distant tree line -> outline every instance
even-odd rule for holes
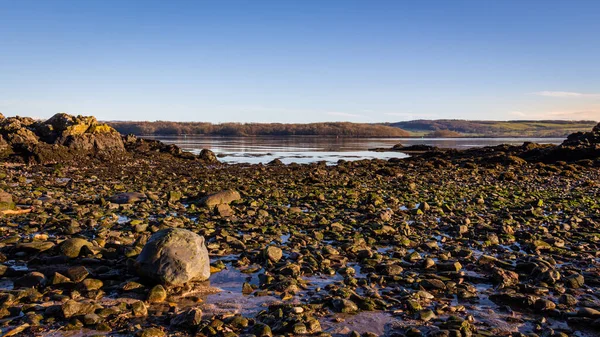
[[[563,137],[571,133],[579,131],[589,131],[598,122],[592,121],[536,120],[491,121],[490,121],[442,119],[440,120],[416,120],[385,124],[388,125],[398,127],[413,133],[419,132],[434,137],[480,136],[485,137]]]
[[[227,136],[333,136],[356,137],[409,137],[410,133],[399,128],[386,125],[376,124],[341,122],[314,123],[304,124],[262,123],[226,123],[216,124],[201,122],[181,122],[159,121],[150,122],[126,121],[107,123],[123,134],[148,135],[204,135]]]

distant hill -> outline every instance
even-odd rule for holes
[[[462,137],[565,137],[572,133],[580,131],[588,131],[596,125],[596,121],[566,121],[554,120],[532,121],[490,121],[456,120],[443,119],[445,120],[414,120],[405,122],[372,124],[362,123],[338,122],[298,124],[270,123],[225,123],[215,124],[202,122],[138,121],[113,121],[105,122],[123,134],[148,135],[196,135],[219,136],[329,136],[352,137],[392,137],[396,138],[407,137],[453,138]]]
[[[216,124],[200,122],[175,122],[163,121],[147,122],[125,121],[106,122],[122,134],[149,135],[201,135],[224,136],[331,136],[354,137],[409,137],[410,133],[405,131],[400,128],[379,124],[354,123],[346,122],[316,123],[302,124],[266,123],[228,123]]]
[[[589,131],[598,123],[594,121],[577,121],[547,120],[529,121],[525,120],[511,121],[491,121],[461,120],[441,119],[439,120],[416,120],[385,124],[392,126],[397,127],[410,132],[412,136],[431,137],[565,137],[572,133],[580,131]]]

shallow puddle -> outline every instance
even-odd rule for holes
[[[209,315],[229,313],[239,313],[245,316],[253,316],[265,309],[270,305],[284,302],[281,299],[273,296],[264,296],[246,295],[242,294],[242,287],[245,282],[252,284],[258,284],[258,273],[248,274],[244,274],[235,267],[229,266],[225,269],[212,275],[209,280],[210,287],[221,291],[219,292],[202,296],[203,301],[202,308],[204,313]],[[289,301],[285,303],[294,303]]]

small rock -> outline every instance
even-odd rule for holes
[[[85,325],[94,325],[100,323],[103,319],[99,315],[92,313],[88,314],[87,314],[83,317],[83,321]]]
[[[114,195],[108,199],[110,200],[110,201],[117,204],[130,204],[141,201],[146,200],[147,196],[145,194],[137,192],[128,192],[126,193],[121,193]]]
[[[93,304],[85,302],[78,302],[74,300],[69,300],[63,304],[61,308],[62,308],[62,313],[65,318],[69,318],[75,316],[81,316],[89,314],[94,312],[96,308]]]
[[[47,281],[45,275],[39,272],[31,272],[19,278],[14,281],[14,287],[21,287],[28,288],[33,287],[40,288],[45,286]]]
[[[157,303],[164,302],[167,298],[167,292],[163,286],[161,285],[155,285],[150,291],[147,299],[149,303]]]
[[[53,277],[52,284],[52,285],[56,285],[72,283],[71,279],[57,272],[56,271]]]
[[[420,319],[426,322],[431,320],[432,319],[436,318],[436,317],[435,313],[431,310],[424,310],[419,313]]]
[[[209,207],[218,205],[223,204],[229,204],[234,201],[241,199],[240,195],[237,191],[233,190],[225,190],[206,196],[200,200],[200,204],[205,206],[209,206]]]
[[[88,276],[89,276],[89,271],[83,266],[79,266],[75,267],[72,267],[67,270],[67,274],[72,281],[76,283],[78,283],[82,281]]]
[[[215,210],[218,215],[224,217],[228,217],[233,215],[233,209],[227,204],[220,204],[215,206]]]
[[[600,311],[592,308],[587,307],[583,307],[579,309],[577,313],[577,316],[582,317],[595,318],[600,317]]]
[[[71,258],[75,258],[79,256],[81,250],[83,246],[90,248],[94,247],[91,243],[84,239],[78,238],[72,238],[66,240],[60,244],[59,249],[62,254],[66,256]]]
[[[132,310],[134,317],[144,317],[148,315],[148,311],[147,307],[145,303],[141,301],[137,301],[137,302],[132,303]]]
[[[585,281],[584,277],[580,274],[574,274],[569,276],[564,279],[565,285],[566,286],[570,288],[574,288],[575,289],[580,288],[584,285]]]
[[[573,296],[569,294],[562,294],[559,298],[559,303],[568,306],[575,306],[578,302],[578,300]]]
[[[270,246],[265,249],[264,253],[266,258],[271,261],[271,262],[276,263],[281,259],[283,255],[283,251],[279,248],[274,246]]]
[[[82,281],[82,288],[88,291],[92,291],[101,289],[103,285],[103,283],[101,280],[88,278]]]
[[[137,333],[136,336],[141,337],[165,337],[166,335],[166,333],[160,329],[158,328],[149,328],[142,330]]]
[[[345,299],[334,299],[332,303],[334,308],[336,312],[343,313],[354,313],[358,312],[358,306],[353,302],[349,300]]]
[[[534,309],[535,307],[536,311],[541,312],[555,309],[556,308],[556,304],[552,301],[540,298],[541,299],[536,300],[534,304]]]
[[[174,327],[183,328],[189,328],[197,326],[201,323],[202,319],[202,311],[197,308],[190,308],[178,314],[178,315],[171,319],[170,325]]]
[[[457,272],[461,270],[462,269],[462,265],[458,262],[442,262],[444,263],[439,263],[437,266],[440,271],[448,271]]]

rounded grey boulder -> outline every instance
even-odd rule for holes
[[[176,228],[161,230],[152,235],[142,250],[137,259],[137,271],[140,276],[145,277],[162,284],[178,286],[194,280],[201,281],[207,280],[210,276],[210,262],[207,248],[203,237],[188,230]]]

